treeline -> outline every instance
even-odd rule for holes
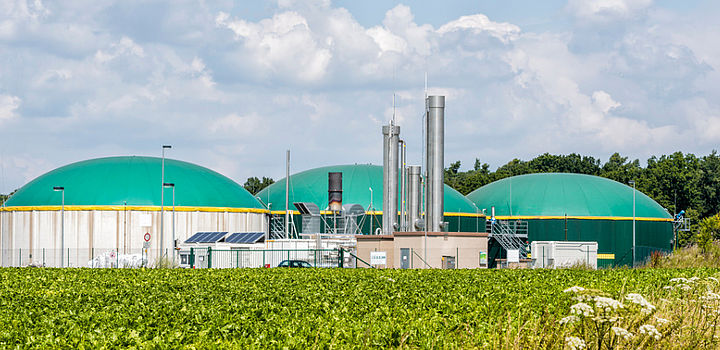
[[[626,184],[631,180],[635,180],[637,189],[648,195],[673,214],[685,209],[688,217],[694,220],[704,219],[720,212],[720,158],[715,150],[708,155],[701,158],[689,153],[685,154],[678,152],[648,159],[645,167],[641,166],[639,160],[630,160],[615,152],[605,164],[593,157],[575,154],[565,155],[553,155],[546,153],[528,161],[515,159],[493,171],[489,171],[489,165],[476,159],[473,169],[464,172],[460,171],[461,161],[454,162],[445,172],[445,183],[465,195],[484,185],[507,177],[525,174],[555,172],[588,174],[604,177]]]
[[[276,182],[271,178],[267,177],[262,177],[262,179],[255,177],[249,177],[243,185],[244,188],[252,194],[254,195],[266,187]]]

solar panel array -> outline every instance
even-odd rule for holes
[[[185,243],[215,243],[219,241],[225,237],[229,232],[198,232],[185,241]]]
[[[260,232],[261,233],[256,232],[252,233],[233,233],[225,239],[226,244],[227,243],[254,244],[264,239],[264,233]]]

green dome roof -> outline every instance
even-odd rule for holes
[[[486,185],[470,193],[467,197],[481,209],[486,209],[486,214],[490,215],[491,207],[495,206],[496,216],[530,216],[551,217],[555,216],[633,218],[633,191],[632,187],[604,178],[590,175],[563,173],[537,173],[506,178]],[[670,219],[671,215],[652,199],[638,191],[636,195],[636,217],[643,218]]]
[[[161,158],[132,156],[93,159],[74,163],[61,167],[40,176],[19,189],[5,204],[10,207],[61,205],[61,194],[52,190],[54,186],[65,187],[65,205],[100,206],[116,205],[149,206],[160,206],[161,166]],[[212,170],[186,162],[165,158],[165,183],[175,183],[176,206],[197,207],[252,208],[263,209],[262,205],[245,189],[232,180]],[[172,188],[165,188],[165,206],[172,206]]]
[[[290,175],[290,192],[289,201],[290,207],[294,210],[293,202],[314,202],[322,211],[328,207],[328,172],[343,172],[343,204],[359,204],[367,209],[370,205],[371,187],[373,191],[372,206],[374,211],[381,211],[383,204],[383,166],[367,165],[338,165],[317,168]],[[444,198],[444,207],[446,213],[476,213],[475,207],[470,201],[457,191],[445,185]],[[257,195],[263,202],[271,205],[270,210],[285,210],[285,179],[282,179],[260,191]]]

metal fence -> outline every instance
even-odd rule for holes
[[[122,250],[97,248],[79,249],[66,248],[68,249],[6,249],[0,250],[0,267],[25,267],[29,266],[44,267],[78,267],[101,268],[118,268],[150,267],[156,265],[162,257],[171,262],[173,258],[173,249],[157,250],[144,249]]]
[[[192,248],[188,251],[180,251],[180,263],[182,267],[199,268],[244,268],[275,267],[284,261],[300,261],[308,263],[313,267],[321,267],[325,268],[336,267],[355,267],[353,266],[344,266],[351,261],[350,256],[346,259],[345,252],[341,249],[218,249],[206,248]]]

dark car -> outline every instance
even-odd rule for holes
[[[305,261],[299,260],[284,260],[277,266],[280,267],[301,268],[309,268],[313,267],[311,264]]]

